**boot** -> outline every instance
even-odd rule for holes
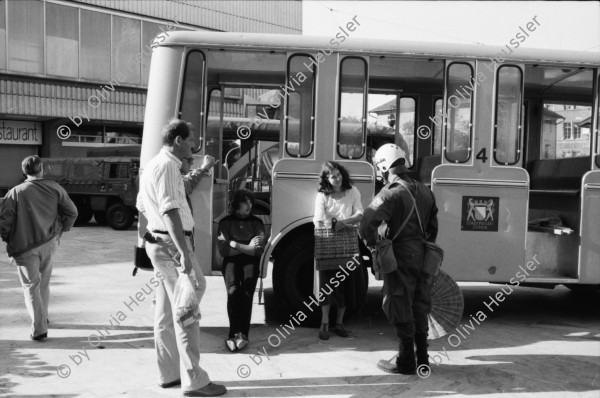
[[[427,347],[428,347],[427,338],[427,334],[416,333],[415,337],[416,349],[416,353],[417,367],[424,365],[429,366]]]
[[[398,370],[398,373],[409,375],[412,375],[416,373],[416,364],[414,343],[414,338],[399,338],[399,353],[396,362]]]

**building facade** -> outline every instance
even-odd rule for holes
[[[111,147],[117,155],[120,148],[135,152],[141,143],[146,91],[153,42],[175,30],[244,31],[242,32],[302,34],[302,1],[242,1],[138,0],[124,1],[96,0],[65,1],[61,0],[0,0],[0,164],[0,196],[21,180],[20,162],[27,155],[35,154],[45,157],[85,157]]]

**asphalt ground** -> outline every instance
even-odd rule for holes
[[[445,337],[429,342],[432,371],[429,377],[391,375],[378,370],[375,365],[379,359],[393,357],[396,347],[394,333],[381,310],[380,282],[371,280],[367,304],[344,324],[353,334],[345,339],[332,334],[330,341],[319,341],[316,328],[288,326],[292,315],[283,310],[274,296],[269,272],[265,285],[265,305],[259,305],[256,295],[248,350],[229,354],[223,343],[227,333],[226,296],[222,276],[207,276],[208,287],[202,303],[201,337],[201,362],[213,381],[227,385],[229,397],[454,397],[458,396],[573,397],[600,397],[600,293],[576,294],[563,287],[552,290],[519,287],[491,312],[484,304],[501,288],[495,285],[466,283],[461,285],[465,300],[462,334],[452,338]],[[157,369],[153,345],[153,315],[150,273],[141,271],[136,277],[131,276],[135,226],[126,232],[92,224],[76,228],[64,236],[57,253],[51,285],[50,323],[49,338],[41,343],[29,340],[30,325],[16,271],[9,262],[3,248],[0,257],[0,395],[11,397],[181,397],[180,389],[162,389],[157,386]],[[482,309],[488,317],[477,324],[471,319]]]

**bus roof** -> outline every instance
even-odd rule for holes
[[[158,46],[186,46],[215,48],[246,49],[277,51],[287,51],[291,50],[312,52],[321,50],[352,53],[356,54],[365,53],[372,55],[403,55],[434,58],[488,59],[502,57],[512,62],[519,61],[530,63],[556,63],[579,64],[593,66],[600,66],[600,52],[584,51],[571,51],[533,48],[521,47],[515,50],[510,57],[505,55],[499,50],[505,48],[506,53],[510,47],[470,44],[457,44],[437,42],[422,42],[378,39],[352,38],[341,43],[337,46],[332,46],[331,41],[338,40],[334,37],[275,34],[265,34],[229,32],[183,31],[174,31],[169,33],[163,42]]]

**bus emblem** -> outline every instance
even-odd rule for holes
[[[486,197],[462,196],[462,203],[461,229],[467,231],[498,231],[498,215],[499,197]]]

